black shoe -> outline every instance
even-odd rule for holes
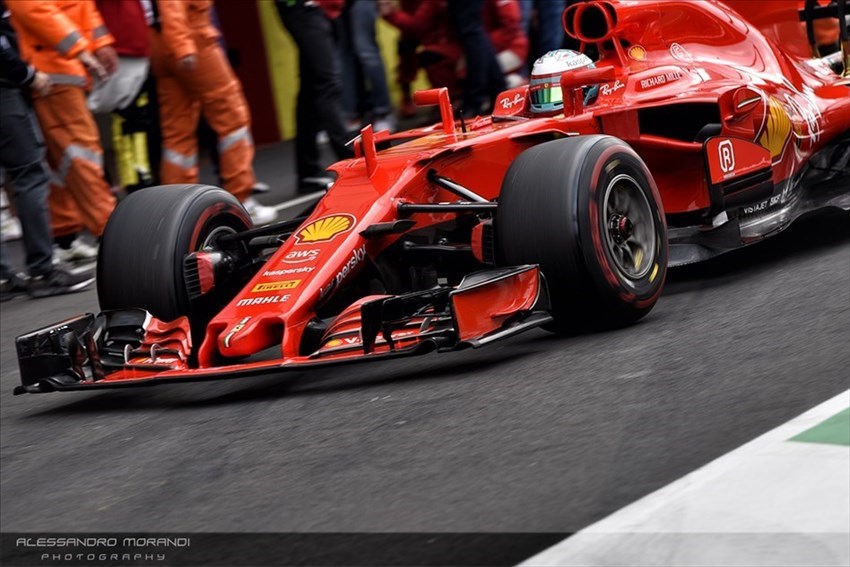
[[[45,297],[77,292],[86,289],[96,278],[90,274],[73,274],[61,268],[54,268],[54,270],[48,274],[41,276],[30,277],[28,288],[30,296],[34,298]]]
[[[0,302],[4,302],[15,298],[16,297],[27,295],[28,291],[27,279],[23,274],[13,273],[8,279],[0,280]]]

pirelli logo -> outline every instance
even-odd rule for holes
[[[285,281],[281,281],[257,284],[253,287],[252,292],[264,292],[273,291],[294,289],[300,284],[301,280],[289,280]]]

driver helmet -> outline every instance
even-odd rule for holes
[[[563,95],[560,80],[562,74],[567,71],[585,68],[596,68],[591,59],[583,53],[567,49],[552,50],[535,61],[532,70],[529,87],[532,112],[541,113],[550,113],[561,110],[563,106]]]

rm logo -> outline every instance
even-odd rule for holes
[[[723,140],[718,146],[720,168],[725,174],[733,171],[735,167],[735,159],[732,142],[729,140]]]

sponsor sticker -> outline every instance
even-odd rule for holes
[[[524,104],[525,98],[518,93],[516,93],[512,99],[509,97],[502,98],[499,102],[503,109],[511,109],[515,106]]]
[[[318,249],[310,249],[308,250],[295,250],[291,251],[284,256],[283,262],[289,264],[300,264],[313,261],[318,257],[320,250]]]
[[[629,57],[636,61],[641,62],[646,61],[647,57],[647,52],[645,48],[639,44],[635,44],[629,48],[628,53]]]
[[[328,341],[325,346],[329,348],[333,348],[345,345],[359,345],[361,342],[359,337],[342,337],[344,338],[339,338]]]
[[[312,222],[297,232],[295,236],[297,244],[301,245],[319,242],[326,242],[331,240],[338,235],[350,231],[353,227],[355,223],[355,219],[352,215],[346,214],[340,214],[323,217]]]
[[[247,306],[282,303],[288,301],[291,296],[287,294],[285,295],[265,296],[261,297],[241,299],[235,304],[240,307]]]
[[[728,173],[733,171],[735,167],[735,158],[734,149],[731,140],[723,140],[718,146],[719,162],[721,170],[725,173]]]
[[[780,158],[790,137],[792,129],[792,125],[791,120],[788,114],[777,99],[770,97],[768,104],[767,114],[763,133],[758,138],[758,143],[763,147],[769,151],[774,162]]]
[[[153,359],[149,357],[144,359],[139,362],[131,361],[131,363],[140,364],[172,364],[178,362],[179,359],[175,357],[157,357]]]
[[[362,341],[359,335],[357,336],[336,338],[332,339],[325,343],[324,348],[334,348],[344,346],[361,345]],[[417,334],[416,331],[407,330],[392,331],[392,339],[399,340],[411,337]],[[386,343],[385,337],[380,336],[376,338],[375,344],[379,344]]]
[[[675,81],[679,80],[684,76],[681,72],[674,70],[644,79],[639,81],[639,88],[643,91],[659,87]]]
[[[625,83],[624,85],[618,78],[613,85],[609,83],[601,85],[600,91],[603,96],[608,96],[625,87]]]
[[[768,199],[754,205],[750,205],[746,206],[741,209],[743,213],[748,215],[753,214],[774,206],[780,203],[782,199],[782,194],[772,196]]]
[[[693,63],[693,57],[683,46],[679,44],[674,42],[670,47],[670,52],[671,56],[680,61],[687,63]]]
[[[352,255],[330,282],[328,282],[321,290],[319,298],[320,300],[325,298],[336,287],[363,261],[366,256],[366,247],[363,245],[353,251]]]
[[[302,267],[282,269],[278,270],[267,270],[263,272],[263,277],[270,277],[283,276],[297,274],[302,274],[309,273],[315,270],[315,267],[311,266],[302,266]]]
[[[300,284],[301,280],[285,280],[287,281],[282,281],[263,283],[258,284],[253,287],[252,292],[263,292],[283,290],[296,288]]]

